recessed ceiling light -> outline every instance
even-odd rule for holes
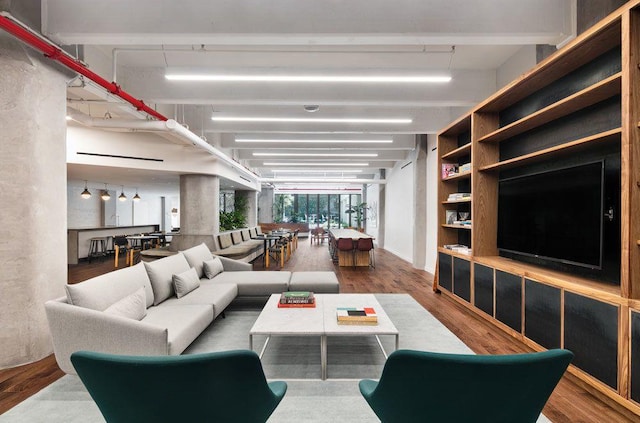
[[[214,116],[210,119],[213,121],[228,122],[287,122],[310,123],[361,123],[384,124],[407,124],[412,123],[412,119],[404,118],[288,118],[266,117],[222,117]]]
[[[165,73],[165,79],[172,81],[194,81],[217,82],[276,82],[299,83],[410,83],[447,83],[451,81],[451,76],[441,75],[428,75],[408,76],[396,75],[390,76],[374,75],[370,76],[330,75],[237,75],[211,74]]]
[[[365,167],[369,165],[369,163],[357,162],[333,163],[308,162],[297,162],[299,163],[293,162],[289,163],[277,162],[263,162],[263,166],[304,166],[302,167],[311,166],[346,166]]]
[[[240,143],[302,143],[315,144],[348,143],[358,144],[359,143],[393,143],[393,139],[380,139],[376,140],[372,139],[368,140],[331,139],[320,139],[314,140],[310,139],[306,140],[294,139],[258,139],[240,138],[235,140],[235,142]]]
[[[260,153],[258,152],[253,154],[254,157],[268,157],[266,156],[275,157],[378,157],[378,153]]]

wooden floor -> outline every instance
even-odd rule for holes
[[[384,250],[376,249],[376,268],[341,268],[331,262],[326,245],[310,245],[309,241],[302,239],[297,250],[285,265],[284,270],[296,271],[313,270],[331,270],[336,272],[340,281],[341,292],[408,293],[445,325],[474,351],[480,354],[496,354],[530,352],[529,348],[445,296],[433,293],[431,287],[433,276],[423,271],[415,269],[405,261]],[[567,423],[638,422],[640,418],[616,404],[589,393],[581,382],[570,375],[566,375],[558,386],[544,409],[544,413],[555,423]],[[0,371],[0,415],[63,375],[51,355],[37,363]],[[112,260],[90,264],[85,263],[69,267],[69,283],[77,283],[94,276],[114,270]],[[253,270],[264,270],[261,261],[257,260]],[[275,271],[280,269],[271,267]]]

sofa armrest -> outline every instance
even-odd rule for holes
[[[168,332],[166,328],[157,327],[143,322],[98,311],[68,304],[65,297],[45,302],[45,308],[53,343],[54,353],[59,366],[64,372],[71,374],[77,374],[70,360],[71,354],[76,351],[84,350],[127,355],[168,355]]]
[[[236,260],[221,256],[218,256],[222,263],[224,271],[252,271],[253,267],[250,263],[246,263]]]

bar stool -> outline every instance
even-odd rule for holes
[[[352,238],[338,238],[336,243],[336,247],[339,257],[343,252],[342,257],[345,259],[350,256],[353,265],[355,268],[355,255],[354,242]],[[345,262],[342,264],[346,266],[349,264]]]
[[[95,237],[90,239],[90,243],[88,257],[90,264],[92,258],[102,257],[102,258],[106,256],[106,251],[107,237]]]
[[[373,238],[361,238],[357,240],[356,250],[359,251],[368,252],[369,256],[369,265],[375,269],[375,262],[374,251]]]

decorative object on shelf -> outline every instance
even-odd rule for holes
[[[85,180],[85,185],[84,190],[81,194],[81,197],[84,199],[89,199],[92,195],[90,191],[88,190],[87,185],[87,180]]]
[[[119,201],[123,202],[127,200],[127,198],[125,194],[124,193],[124,188],[122,185],[121,188],[122,186],[121,193],[118,198],[119,200]]]
[[[455,210],[447,210],[445,211],[446,221],[445,219],[446,224],[451,225],[453,224],[457,217],[457,211]]]
[[[458,164],[444,163],[442,165],[442,177],[443,179],[456,175],[458,172]]]
[[[108,191],[108,187],[106,183],[105,184],[105,189],[101,192],[101,196],[102,200],[107,201],[111,198],[111,197]]]
[[[459,220],[462,221],[468,221],[468,220],[470,216],[470,212],[458,212]]]

